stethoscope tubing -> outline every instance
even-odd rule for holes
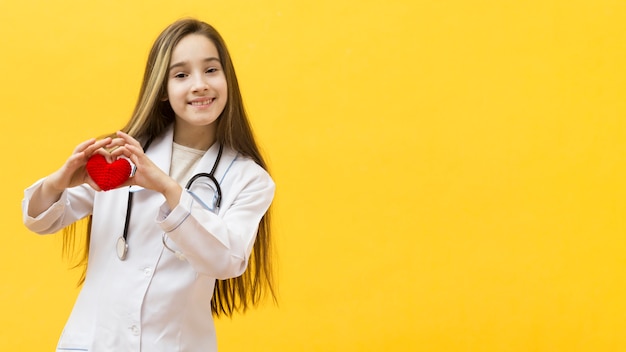
[[[223,145],[220,144],[217,157],[211,170],[210,173],[200,173],[196,174],[190,178],[185,187],[186,190],[189,190],[193,184],[198,178],[205,177],[209,178],[216,186],[216,195],[215,205],[216,209],[219,209],[221,204],[222,193],[220,185],[214,175],[221,158],[223,150]],[[123,253],[118,252],[118,255],[121,260],[125,259],[128,246],[127,238],[133,199],[133,192],[129,192],[125,220],[124,230],[121,239],[125,247]],[[165,243],[165,235],[164,233],[163,243],[166,249],[175,252]],[[147,149],[151,142],[150,139],[144,148],[144,152]]]
[[[222,154],[223,150],[223,146],[224,145],[220,144],[217,157],[211,170],[210,173],[200,173],[196,174],[190,178],[185,187],[186,190],[190,190],[191,187],[196,180],[201,177],[206,177],[210,179],[214,183],[216,187],[217,198],[215,204],[218,209],[219,209],[221,203],[222,193],[220,185],[214,175],[217,167],[221,159]]]

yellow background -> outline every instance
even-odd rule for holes
[[[75,298],[77,274],[60,259],[60,236],[39,237],[26,231],[21,222],[20,203],[24,187],[59,167],[79,142],[121,128],[133,109],[150,44],[166,25],[183,16],[195,16],[214,24],[226,39],[235,62],[247,108],[278,186],[274,209],[280,293],[280,307],[268,304],[243,316],[217,321],[219,351],[626,351],[626,188],[625,183],[626,4],[623,0],[343,1],[216,1],[0,0],[0,93],[3,126],[1,183],[3,231],[0,244],[0,351],[52,351]]]

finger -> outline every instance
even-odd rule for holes
[[[80,152],[72,155],[67,159],[66,163],[67,167],[68,167],[72,170],[74,170],[78,168],[83,165],[86,162],[84,156],[84,152]]]
[[[106,146],[107,149],[113,149],[122,146],[127,143],[125,139],[121,138],[117,137],[119,138],[112,138],[110,143],[107,145]]]
[[[136,165],[141,165],[139,164],[145,165],[145,159],[147,159],[142,148],[141,147],[137,147],[133,145],[128,144],[123,147],[123,148],[130,153],[126,156]]]
[[[127,144],[123,147],[128,150],[133,154],[135,154],[139,155],[144,154],[144,151],[142,147],[131,144]]]
[[[81,143],[74,149],[74,153],[79,153],[84,151],[85,149],[91,145],[96,142],[96,138],[92,138],[88,140]]]
[[[113,160],[114,160],[122,156],[130,158],[132,154],[132,153],[125,145],[117,148],[112,151],[111,151],[110,155]]]
[[[111,152],[111,156],[115,158],[122,156],[129,158],[133,163],[137,163],[139,159],[137,158],[140,156],[145,156],[144,152],[141,146],[137,146],[132,144],[126,144],[123,146],[121,146]]]
[[[117,136],[125,140],[127,142],[125,143],[131,144],[136,146],[140,146],[140,144],[136,139],[129,135],[121,131],[116,132]]]
[[[107,163],[111,163],[115,161],[115,160],[114,156],[113,158],[110,152],[103,148],[98,148],[100,149],[95,150],[92,156],[97,154],[102,156],[106,159]]]
[[[130,158],[131,162],[133,162],[137,167],[140,167],[136,165],[139,165],[140,163],[140,162],[139,158],[137,154],[131,154],[129,158]]]
[[[89,157],[97,151],[109,144],[111,140],[110,137],[105,138],[105,139],[97,141],[94,143],[88,146],[84,151],[86,157]]]

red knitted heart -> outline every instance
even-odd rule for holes
[[[95,154],[87,161],[86,168],[87,172],[93,180],[101,189],[105,191],[116,188],[125,182],[131,176],[131,166],[129,160],[122,158],[118,159],[112,163],[108,163],[105,157],[99,154]]]

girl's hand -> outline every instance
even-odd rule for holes
[[[96,190],[101,190],[89,176],[86,170],[86,164],[90,157],[97,153],[104,155],[108,158],[108,153],[102,148],[111,142],[111,138],[107,138],[101,140],[91,139],[80,144],[75,148],[72,154],[61,168],[46,178],[45,182],[46,186],[49,190],[61,193],[67,188],[74,187],[86,183]]]
[[[136,168],[134,176],[128,179],[122,186],[128,186],[135,185],[162,193],[166,198],[171,209],[178,204],[182,190],[181,186],[167,174],[158,167],[146,156],[140,143],[135,139],[124,132],[118,131],[117,138],[113,139],[107,146],[107,148],[118,147],[111,152],[111,156],[113,160],[121,156],[127,157],[134,163]]]
[[[29,203],[28,212],[29,216],[33,217],[37,216],[47,209],[58,200],[65,189],[87,183],[97,191],[101,190],[89,176],[86,170],[86,164],[90,157],[97,153],[107,156],[109,154],[102,148],[111,142],[111,138],[106,138],[99,141],[92,139],[86,141],[78,145],[74,150],[72,154],[62,166],[62,167],[45,178],[41,186],[33,194]]]

